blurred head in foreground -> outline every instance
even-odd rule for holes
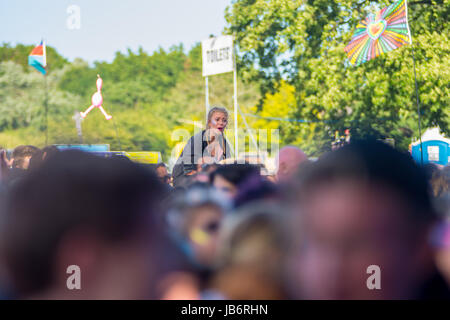
[[[446,280],[450,287],[450,220],[447,219],[441,222],[435,229],[433,233],[432,240],[433,244],[435,248],[435,255],[436,263],[437,267]]]
[[[197,183],[190,187],[187,191],[181,191],[176,195],[171,208],[167,213],[167,217],[171,233],[182,247],[185,253],[194,265],[202,269],[210,269],[213,265],[215,260],[218,241],[219,232],[224,215],[229,205],[227,201],[214,189],[205,184]]]
[[[167,167],[164,163],[157,163],[155,171],[157,176],[160,181],[165,184],[170,184],[170,176],[168,172]]]
[[[311,164],[300,173],[299,184],[294,188],[291,201],[293,209],[290,226],[294,242],[293,250],[288,266],[291,283],[290,288],[294,297],[318,299],[409,299],[448,296],[449,291],[442,279],[435,271],[428,236],[435,217],[428,192],[427,177],[408,155],[400,153],[380,142],[365,141],[349,145],[326,155],[316,163]],[[368,279],[374,274],[372,264],[380,268],[380,289],[368,289],[376,283],[375,278]]]
[[[10,192],[6,206],[6,215],[2,222],[1,236],[2,256],[15,293],[20,298],[66,299],[79,298],[88,299],[151,298],[154,280],[159,272],[157,260],[159,247],[163,239],[157,219],[161,185],[156,176],[140,166],[131,162],[112,158],[106,159],[77,151],[65,151],[53,156],[46,162],[15,185]],[[70,266],[79,267],[81,289],[68,290],[69,278],[73,272]]]
[[[13,161],[13,165],[12,163],[13,168],[27,170],[29,166],[31,158],[40,151],[38,148],[30,145],[24,146],[26,145],[22,145],[15,148],[12,155]]]
[[[278,160],[277,180],[282,183],[286,183],[295,175],[299,168],[300,164],[308,160],[307,156],[302,150],[297,147],[293,146],[284,146],[279,152],[277,162]]]
[[[449,171],[450,167],[445,168],[441,169],[435,164],[430,163],[424,166],[428,174],[429,181],[432,197],[433,202],[436,209],[442,216],[450,217],[450,178]]]
[[[217,189],[222,195],[224,197],[231,201],[236,197],[238,193],[239,185],[245,181],[252,176],[259,175],[260,173],[260,168],[255,165],[247,164],[227,164],[218,167],[213,173],[211,173],[210,179],[211,185]]]
[[[281,299],[285,297],[282,287],[281,277],[283,256],[286,249],[286,243],[280,217],[282,209],[280,205],[270,202],[253,202],[243,206],[226,217],[220,237],[221,238],[218,259],[218,271],[211,282],[211,289],[216,290],[229,299],[247,300],[260,299],[264,300],[271,299]]]
[[[282,190],[274,183],[268,180],[265,176],[259,175],[252,175],[240,184],[237,194],[234,200],[234,208],[238,208],[242,206],[245,206],[251,203],[263,201],[267,203],[274,203],[278,204],[279,199],[281,198],[281,194]]]
[[[59,152],[58,148],[56,146],[50,145],[52,146],[47,146],[40,150],[34,153],[29,161],[29,164],[28,169],[30,170],[34,170],[39,167],[46,161]]]

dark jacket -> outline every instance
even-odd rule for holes
[[[204,155],[205,150],[208,146],[208,142],[205,137],[206,130],[202,130],[190,138],[183,150],[174,167],[172,171],[173,181],[174,186],[177,186],[182,177],[188,174],[189,172],[197,170],[197,165],[199,161]],[[224,154],[223,155],[224,159],[231,158],[231,149],[229,143],[225,138]]]

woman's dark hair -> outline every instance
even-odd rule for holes
[[[267,201],[273,199],[277,199],[280,195],[280,191],[277,186],[272,182],[268,181],[264,176],[258,175],[254,175],[249,177],[243,182],[240,185],[238,193],[234,201],[234,207],[237,208],[250,203],[261,201]]]
[[[59,149],[55,146],[51,145],[53,146],[47,146],[45,147],[41,150],[37,150],[35,154],[31,157],[28,170],[35,170],[40,167],[43,163],[55,155],[59,152]]]
[[[42,149],[43,155],[44,153],[43,158],[44,160],[48,160],[51,156],[52,157],[60,152],[58,148],[56,146],[52,145],[48,146],[47,146]]]
[[[41,151],[40,149],[34,146],[30,145],[21,145],[16,147],[13,151],[12,158],[13,156],[13,167],[16,168],[21,168],[23,165],[24,160],[27,156],[31,158],[40,153]]]
[[[236,186],[237,186],[243,182],[251,176],[256,175],[260,175],[260,167],[254,165],[248,164],[225,164],[227,165],[222,165],[217,168],[210,176],[210,181],[212,185],[216,176],[220,176],[229,182]]]

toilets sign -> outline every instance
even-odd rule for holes
[[[230,72],[234,71],[233,48],[233,36],[222,36],[220,37],[212,38],[202,41],[203,72],[204,77],[222,73]]]

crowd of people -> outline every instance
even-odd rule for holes
[[[416,164],[409,155],[379,141],[355,141],[325,154],[315,161],[310,161],[305,153],[295,146],[285,146],[279,150],[276,175],[266,175],[262,165],[232,161],[231,150],[223,134],[229,116],[224,108],[213,108],[208,117],[207,129],[191,138],[170,175],[167,166],[162,163],[151,167],[135,163],[123,156],[104,157],[75,150],[59,151],[54,145],[41,149],[30,146],[18,146],[9,157],[3,149],[1,154],[0,233],[0,296],[5,299],[360,299],[450,299],[450,166],[443,168],[430,164],[423,167]],[[68,288],[68,266],[78,266],[81,288]],[[371,285],[373,265],[379,271],[375,286]]]

